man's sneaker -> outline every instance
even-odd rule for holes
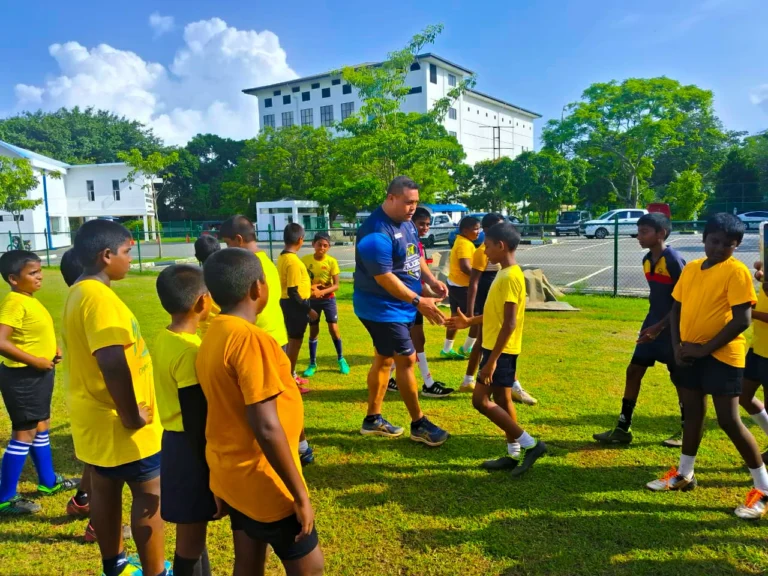
[[[316,372],[318,367],[316,363],[310,363],[307,368],[303,373],[303,377],[310,378],[315,375]]]
[[[302,467],[306,466],[313,463],[315,459],[313,450],[310,445],[305,453],[300,453],[300,460]]]
[[[398,392],[399,390],[398,386],[395,379],[394,378],[390,378],[388,382],[387,389],[388,392]]]
[[[462,360],[466,359],[466,356],[451,349],[448,353],[444,351],[442,349],[440,353],[440,358],[452,360]]]
[[[602,444],[630,444],[633,439],[632,429],[625,431],[617,427],[613,429],[602,433],[593,434],[593,439]]]
[[[66,514],[70,516],[81,517],[88,517],[90,512],[90,507],[88,501],[83,505],[78,504],[73,495],[70,499],[67,504],[66,510]]]
[[[510,470],[517,467],[520,462],[518,459],[507,456],[501,457],[501,458],[484,461],[480,466],[481,468],[489,471]]]
[[[659,479],[650,482],[646,484],[647,488],[653,491],[675,491],[677,490],[685,492],[695,489],[697,485],[697,481],[694,474],[690,479],[678,473],[677,468],[673,467]]]
[[[444,398],[454,393],[456,391],[452,388],[447,387],[441,382],[435,381],[431,387],[427,387],[426,385],[423,385],[422,390],[422,396],[430,398]]]
[[[463,345],[461,345],[457,353],[467,358],[471,355],[472,348],[466,349],[466,351]]]
[[[735,515],[742,519],[753,520],[760,519],[768,510],[768,494],[754,487],[748,494],[744,504],[735,509]]]
[[[80,482],[80,478],[64,478],[61,474],[56,474],[55,477],[56,483],[51,488],[40,484],[37,487],[38,493],[42,495],[52,495],[64,490],[78,489]]]
[[[514,387],[512,390],[512,397],[514,401],[522,403],[528,405],[536,405],[539,401],[533,397],[525,390],[521,387],[519,393]]]
[[[438,447],[445,443],[449,436],[448,432],[431,423],[426,417],[423,417],[416,428],[411,427],[410,439],[416,442],[420,442],[432,447]]]
[[[463,382],[460,386],[460,391],[463,392],[470,392],[474,391],[475,387],[475,381],[473,380],[472,382],[468,383]]]
[[[25,499],[17,495],[15,497],[8,501],[0,503],[0,516],[7,515],[7,516],[16,515],[25,515],[39,513],[43,508],[35,502]]]
[[[682,448],[682,440],[683,434],[682,429],[670,437],[662,442],[663,446],[671,448]]]
[[[338,364],[340,372],[342,375],[346,375],[350,373],[350,368],[347,362],[344,358],[340,358],[339,360],[338,358]]]
[[[394,426],[382,417],[378,416],[373,422],[369,422],[364,419],[360,432],[363,435],[372,435],[390,437],[398,437],[402,435],[404,431],[403,427]]]
[[[522,458],[520,464],[512,470],[511,475],[513,477],[519,477],[532,467],[536,460],[542,456],[547,452],[547,445],[540,439],[533,447],[526,449],[522,449],[521,454]]]

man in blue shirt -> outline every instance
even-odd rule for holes
[[[393,362],[396,367],[398,389],[411,417],[411,439],[432,446],[440,446],[448,439],[448,433],[431,423],[424,415],[419,405],[414,366],[416,362],[415,348],[411,340],[410,331],[418,311],[431,323],[443,325],[444,317],[435,304],[447,295],[447,287],[433,276],[418,248],[419,236],[411,220],[419,199],[418,185],[405,176],[399,176],[390,183],[384,203],[371,214],[358,230],[356,241],[356,263],[353,300],[355,314],[359,317],[371,336],[376,352],[367,380],[369,394],[367,415],[361,429],[361,434],[397,437],[403,434],[403,428],[394,426],[382,417],[381,410]],[[422,281],[437,295],[439,299],[422,297]]]

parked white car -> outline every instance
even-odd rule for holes
[[[448,240],[450,233],[455,229],[455,225],[451,222],[450,217],[446,214],[436,214],[432,216],[430,228],[428,235],[420,238],[423,245],[428,248],[433,247],[436,243]]]
[[[618,218],[619,230],[619,235],[625,235],[633,237],[637,237],[637,229],[636,224],[639,218],[649,211],[642,209],[618,209],[607,212],[596,219],[588,221],[584,224],[585,234],[587,238],[594,238],[603,239],[613,234],[615,226],[615,222]]]
[[[744,223],[747,230],[755,230],[759,229],[760,223],[768,220],[768,211],[752,211],[737,215],[738,218]]]

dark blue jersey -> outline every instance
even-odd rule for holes
[[[660,256],[656,263],[652,263],[652,256],[649,251],[643,258],[643,269],[650,288],[649,302],[650,306],[649,311],[643,326],[646,327],[656,323],[670,313],[673,303],[672,293],[686,263],[679,252],[667,246]]]

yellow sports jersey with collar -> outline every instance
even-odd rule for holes
[[[768,358],[768,323],[753,318],[752,327],[753,325],[753,333],[752,346],[754,353],[761,357]],[[765,291],[765,287],[761,285],[757,293],[757,301],[754,310],[763,313],[768,313],[768,296]]]
[[[266,306],[258,316],[255,325],[265,331],[276,340],[279,346],[285,346],[288,342],[287,330],[285,326],[283,313],[280,304],[281,290],[280,277],[276,266],[262,250],[255,253],[262,265],[268,290],[268,300]]]
[[[202,339],[196,334],[178,333],[170,331],[166,328],[159,333],[154,342],[153,351],[154,374],[155,386],[159,416],[164,429],[169,431],[178,432],[184,432],[179,395],[180,389],[198,384],[195,366],[197,355]]]
[[[57,349],[53,320],[47,309],[35,297],[11,291],[0,303],[0,323],[12,327],[11,341],[18,349],[33,356],[45,358],[53,360]],[[6,366],[12,368],[25,367],[26,364],[7,358],[1,358],[0,362]]]
[[[337,260],[333,257],[326,254],[321,260],[317,260],[313,254],[308,254],[300,259],[307,268],[312,286],[319,285],[321,289],[330,287],[333,283],[333,277],[340,274],[340,269]],[[327,297],[335,297],[333,293]]]
[[[454,245],[450,252],[449,271],[448,281],[451,285],[465,287],[469,286],[469,275],[462,271],[460,265],[460,260],[467,259],[471,262],[476,249],[472,241],[461,235],[457,235],[455,241]]]
[[[503,325],[505,303],[517,303],[516,326],[504,348],[501,353],[518,355],[521,353],[526,299],[526,293],[525,278],[519,265],[513,265],[499,271],[490,287],[483,311],[483,334],[482,345],[483,349],[492,350],[495,346]]]
[[[297,287],[299,296],[305,300],[310,298],[311,294],[311,285],[309,275],[307,268],[294,252],[284,252],[279,256],[277,265],[281,286],[281,298],[285,299],[289,298],[288,289],[293,287]]]

